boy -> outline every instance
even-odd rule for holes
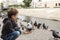
[[[16,9],[10,8],[12,9],[9,9],[7,14],[8,18],[5,18],[3,21],[4,24],[3,25],[2,31],[1,34],[2,32],[1,38],[4,40],[16,40],[16,38],[18,38],[21,33],[20,29],[17,24],[17,20],[18,12]]]

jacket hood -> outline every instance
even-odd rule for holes
[[[7,22],[8,18],[5,18],[3,21],[4,24]]]

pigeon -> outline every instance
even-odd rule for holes
[[[34,26],[37,26],[37,22],[35,20]]]
[[[59,38],[60,40],[59,32],[55,31],[56,30],[51,30],[52,32],[52,36],[55,38]]]
[[[39,29],[41,25],[41,24],[40,22],[37,26],[37,29]]]
[[[48,29],[48,26],[45,25],[45,23],[43,23],[43,29]]]

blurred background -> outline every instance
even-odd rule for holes
[[[1,36],[1,32],[3,24],[2,22],[4,18],[7,18],[7,12],[9,8],[16,8],[17,9],[19,13],[18,17],[19,21],[18,24],[19,22],[19,27],[20,25],[20,21],[24,26],[28,26],[27,25],[28,20],[31,24],[32,21],[33,25],[36,20],[37,24],[39,23],[43,24],[44,22],[47,27],[48,25],[48,29],[52,29],[57,31],[60,32],[60,0],[0,0],[0,27],[1,31],[0,29],[0,34]],[[29,35],[22,35],[16,40],[46,40],[44,39],[48,40],[52,37],[52,33],[50,31],[41,29],[37,30],[37,28],[34,32],[33,30],[33,33]],[[2,40],[1,38],[0,40]],[[40,36],[39,37],[39,35],[40,35]],[[37,38],[37,36],[38,36],[38,37]],[[51,40],[52,40],[52,39],[51,38]]]

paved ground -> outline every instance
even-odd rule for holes
[[[36,29],[37,30],[34,30],[32,34],[22,35],[16,40],[48,40],[52,37],[51,32],[50,32],[46,30],[38,29],[40,30]]]
[[[52,37],[53,38],[50,31],[39,29],[40,30],[37,29],[35,30],[30,34],[23,34],[19,36],[20,37],[15,40],[48,40]],[[2,40],[1,38],[0,40]]]
[[[49,40],[49,39],[53,40],[52,37],[53,39],[52,34],[52,32],[48,30],[38,29],[35,28],[35,30],[33,30],[31,34],[23,34],[19,36],[16,40]],[[49,24],[49,28],[53,28],[52,29],[56,28],[58,31],[59,29],[60,22],[51,21],[47,20],[39,19],[40,21],[37,22],[46,22],[44,23]],[[1,30],[2,28],[0,26],[0,36],[1,34]],[[1,22],[0,22],[2,25],[2,19],[0,19]],[[1,37],[0,40],[2,40]],[[33,19],[32,18],[32,20],[33,20]]]
[[[51,38],[52,36],[50,31],[41,29],[36,29],[34,30],[33,30],[31,34],[23,34],[19,36],[20,37],[15,40],[47,40]],[[2,26],[1,28],[0,26],[0,36],[1,34]],[[2,18],[0,21],[1,25],[2,23]],[[1,37],[0,40],[2,40]]]

